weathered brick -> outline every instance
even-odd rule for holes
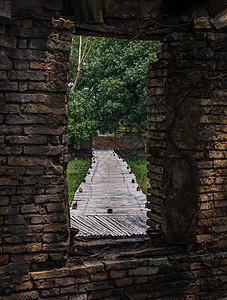
[[[9,197],[6,197],[0,196],[0,204],[1,206],[5,206],[9,205]]]
[[[29,29],[33,27],[32,20],[30,19],[24,19],[23,22],[23,28]]]
[[[45,103],[45,102],[47,99],[47,95],[42,93],[43,94],[32,94],[14,93],[7,93],[5,97],[6,101],[9,102],[15,102],[26,103],[30,102],[41,103]]]
[[[65,224],[57,224],[57,223],[53,225],[52,224],[50,225],[45,225],[44,228],[44,232],[58,232],[65,229]]]
[[[76,284],[72,286],[63,287],[60,289],[60,293],[64,295],[65,294],[78,294],[78,287]]]
[[[45,58],[45,51],[32,50],[28,49],[15,49],[11,48],[8,52],[10,56],[12,59],[27,60],[44,60]],[[30,33],[31,32],[28,32],[28,38]]]
[[[139,284],[148,282],[149,281],[149,277],[147,276],[140,276],[135,279],[135,284]]]
[[[26,281],[18,285],[16,285],[15,291],[30,290],[33,288],[33,285],[31,281]]]
[[[65,278],[56,278],[55,283],[59,286],[64,286],[62,287],[67,286],[74,285],[76,281],[76,278],[72,277],[67,277]]]
[[[34,204],[29,204],[21,206],[21,212],[22,214],[29,213],[35,213],[39,211],[39,206],[37,206]]]
[[[54,128],[49,128],[46,126],[39,126],[35,125],[33,126],[29,126],[24,128],[25,134],[31,135],[34,134],[38,134],[55,135],[60,135],[64,132],[65,128],[64,127]],[[33,117],[35,121],[35,119],[37,117]],[[37,118],[40,120],[40,117]]]
[[[198,243],[206,243],[211,241],[211,236],[207,234],[208,235],[198,235],[196,238]]]
[[[69,275],[69,270],[66,268],[62,268],[60,269],[47,270],[43,271],[31,272],[31,278],[34,280],[43,280],[56,278],[60,278],[65,277]]]
[[[44,297],[58,296],[60,292],[60,289],[58,288],[51,288],[53,289],[45,290],[41,290],[41,296]]]
[[[0,80],[4,80],[7,79],[7,75],[5,71],[0,71]]]
[[[55,283],[54,279],[52,280],[38,280],[34,282],[35,287],[37,287],[39,289],[50,289],[54,287]]]
[[[31,157],[33,158],[27,157],[10,157],[8,160],[8,165],[15,166],[34,166],[39,165],[43,166],[48,165],[51,163],[46,159],[37,158]]]
[[[126,275],[126,271],[122,270],[117,270],[119,271],[110,271],[110,278],[114,279],[121,278],[125,277]]]
[[[92,290],[102,290],[109,289],[113,288],[113,282],[111,281],[103,281],[105,282],[101,282],[89,283],[85,285],[80,285],[79,288],[79,292],[91,291]]]
[[[95,274],[91,274],[91,280],[94,281],[102,281],[107,280],[107,273],[97,273]]]
[[[12,113],[20,113],[20,109],[18,105],[12,104],[8,104],[10,105],[5,106],[2,112],[5,113],[9,113],[7,114]]]
[[[9,178],[5,178],[1,177],[0,184],[0,185],[5,186],[9,186],[7,185],[12,186],[10,185],[15,186],[19,185],[19,181],[17,180],[16,180]]]
[[[132,284],[132,278],[123,278],[121,279],[116,279],[115,282],[116,286],[119,287],[123,287],[128,286]]]
[[[118,270],[125,269],[136,268],[138,264],[138,261],[136,260],[131,260],[129,261],[113,261],[115,262],[109,261],[105,261],[103,262],[107,270]]]
[[[26,61],[16,61],[18,60],[14,61],[14,66],[15,70],[28,70],[29,66],[29,63]],[[17,75],[18,79],[22,79],[18,77],[18,73],[12,73],[12,71],[10,71],[9,74],[10,74],[10,78],[11,78],[13,74],[13,76]],[[22,71],[19,72],[22,73]]]
[[[18,89],[18,84],[17,82],[13,82],[5,81],[6,82],[0,81],[0,90],[3,91],[17,91]]]
[[[6,139],[8,141],[12,144],[46,144],[47,142],[47,137],[40,135],[23,136],[19,136],[17,135],[15,136],[7,136]]]
[[[138,275],[144,276],[149,275],[153,275],[158,273],[158,268],[156,267],[141,267],[136,269],[130,270],[129,269],[129,274],[130,276],[133,275],[139,276]]]
[[[45,156],[52,155],[56,155],[62,153],[63,147],[64,146],[41,146],[33,147],[35,146],[31,146],[27,147],[24,147],[24,154],[27,155],[47,155]]]
[[[46,65],[45,67],[45,63],[41,62],[33,61],[35,62],[30,62],[30,68],[33,69],[37,69],[41,70],[45,69]]]
[[[13,125],[18,124],[26,125],[33,124],[46,124],[47,122],[44,118],[34,115],[26,115],[26,117],[24,116],[12,114],[11,115],[7,115],[5,119],[5,123],[10,125],[15,124]],[[34,133],[33,134],[31,129],[30,131],[26,128],[25,127],[26,132],[24,133],[30,135],[35,134],[39,134],[39,133],[39,132],[34,129]],[[40,134],[42,134],[42,132],[41,130]]]
[[[8,78],[11,80],[30,80],[28,81],[36,80],[34,81],[38,80],[41,81],[45,79],[45,74],[39,71],[26,71],[25,68],[22,72],[21,70],[16,71],[12,71],[8,72]]]
[[[27,47],[27,39],[19,39],[18,42],[18,48],[21,49],[26,49]]]
[[[10,48],[16,48],[16,44],[17,40],[16,39],[12,37],[13,38],[4,37],[0,39],[0,45],[1,47]]]

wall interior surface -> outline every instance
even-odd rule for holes
[[[226,71],[226,50],[227,40],[226,29],[221,18],[212,23],[206,14],[196,15],[186,32],[165,32],[162,37],[163,48],[158,61],[148,67],[148,156],[151,187],[148,199],[148,222],[152,248],[139,256],[119,261],[86,261],[82,264],[68,257],[69,247],[69,217],[67,197],[66,168],[68,159],[67,140],[67,111],[68,75],[71,34],[75,27],[73,22],[64,18],[62,1],[48,3],[32,1],[37,17],[30,15],[28,1],[3,1],[0,6],[0,125],[0,233],[0,299],[116,299],[203,299],[216,299],[223,300],[227,298],[226,208],[227,204],[226,178],[227,174],[226,149],[226,98],[227,94]],[[93,27],[89,20],[86,28]],[[174,245],[176,250],[172,252],[170,245]],[[119,23],[123,29],[126,23]],[[96,23],[96,33],[100,29]],[[102,26],[100,35],[104,35]]]
[[[162,238],[171,243],[181,243],[199,245],[214,249],[226,249],[226,198],[227,194],[226,185],[226,55],[226,33],[218,33],[196,31],[192,34],[176,34],[166,37],[162,52],[159,56],[159,61],[150,65],[148,73],[148,146],[149,176],[151,180],[151,186],[148,207],[152,210],[148,213],[150,229],[162,232]]]

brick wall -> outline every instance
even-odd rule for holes
[[[1,20],[5,21],[10,20],[11,16],[11,0],[2,0],[0,3],[0,22]]]
[[[13,280],[30,269],[34,270],[63,264],[67,258],[69,235],[69,222],[66,179],[67,149],[67,83],[72,23],[62,21],[50,21],[22,18],[15,18],[9,25],[0,25],[0,50],[1,54],[0,67],[0,99],[1,103],[0,116],[1,131],[0,141],[1,147],[0,170],[0,222],[1,226],[0,255],[0,264],[8,267],[2,269],[4,280],[0,288],[5,291],[9,283],[9,277]]]
[[[205,251],[209,248],[218,250],[226,249],[226,234],[227,230],[226,221],[227,192],[226,187],[226,169],[227,165],[226,154],[227,137],[226,132],[226,90],[227,86],[226,75],[226,59],[225,50],[227,37],[225,33],[196,32],[192,34],[174,34],[166,37],[162,52],[159,57],[159,62],[149,65],[148,78],[148,145],[149,175],[151,182],[149,201],[148,223],[151,233],[161,233],[161,238],[170,243],[178,243],[193,244]]]
[[[124,299],[143,300],[153,299],[192,300],[202,299],[223,300],[227,297],[226,271],[227,259],[227,253],[218,253],[212,256],[210,255],[194,256],[170,253],[166,256],[167,249],[160,248],[153,252],[150,250],[149,257],[141,258],[148,253],[140,253],[140,258],[131,258],[119,260],[86,261],[82,264],[78,264],[77,260],[70,260],[67,266],[63,268],[34,272],[29,272],[20,283],[14,282],[14,293],[7,295],[7,289],[1,294],[0,299],[8,300],[21,299],[34,299],[89,300],[93,299],[98,300],[120,300]]]
[[[21,14],[26,14],[23,3],[31,9],[31,3],[35,3],[33,18],[16,16],[7,24],[0,25],[0,125],[0,144],[1,148],[0,169],[0,299],[117,299],[207,299],[217,299],[222,300],[226,298],[226,192],[225,188],[226,164],[226,105],[225,56],[226,34],[209,32],[176,33],[165,37],[163,51],[157,63],[149,67],[148,79],[149,142],[148,146],[149,174],[151,181],[148,218],[149,232],[153,245],[164,241],[175,244],[182,243],[188,246],[184,254],[179,246],[176,252],[170,252],[170,248],[154,248],[122,261],[86,261],[82,264],[76,259],[67,259],[69,247],[69,220],[65,174],[67,159],[67,79],[72,23],[63,19],[52,20],[40,10],[40,2],[20,0],[13,3]],[[41,6],[55,13],[54,1],[46,1]],[[58,15],[62,4],[56,0],[56,10]],[[37,20],[37,10],[42,18]]]

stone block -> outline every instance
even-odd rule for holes
[[[47,39],[32,39],[29,44],[29,48],[31,49],[46,50],[48,49],[47,45],[48,41]]]
[[[42,250],[42,243],[30,243],[26,245],[26,251],[29,252],[37,252]]]
[[[53,296],[51,297],[55,296],[57,297],[60,293],[60,289],[58,288],[50,288],[52,289],[45,290],[41,290],[40,295],[41,293],[41,296],[45,298],[49,297]]]
[[[18,294],[11,294],[13,295],[9,296],[9,299],[6,295],[7,299],[6,297],[5,300],[16,300],[16,299],[20,300],[27,299],[31,300],[35,299],[34,300],[39,298],[39,293],[36,291],[31,291],[29,292],[23,292],[23,296],[19,296],[21,295],[17,293]]]
[[[12,104],[8,104],[10,105],[7,105],[4,107],[2,112],[6,114],[15,113],[20,113],[20,110],[19,105]]]
[[[147,276],[140,276],[135,279],[135,284],[147,283],[149,281],[149,277]]]
[[[24,19],[23,22],[23,28],[30,29],[33,27],[32,20],[30,19]]]
[[[18,285],[16,285],[15,290],[16,291],[31,290],[33,287],[33,285],[31,281],[26,281]]]
[[[60,288],[60,292],[62,295],[67,294],[72,294],[70,295],[74,294],[78,294],[78,286],[75,284],[76,285],[68,286]]]
[[[63,146],[30,146],[28,147],[24,147],[24,154],[27,155],[35,155],[48,156],[61,154],[63,149]]]
[[[73,22],[69,21],[71,20],[66,20],[63,18],[55,19],[54,17],[52,20],[52,24],[54,28],[62,29],[66,29],[71,30],[75,27],[74,26]]]
[[[41,290],[44,289],[49,289],[54,288],[55,284],[55,281],[53,277],[53,280],[49,279],[45,280],[40,280],[34,281],[34,286],[39,289]]]
[[[44,72],[38,71],[28,71],[24,69],[24,70],[13,71],[9,71],[8,74],[8,78],[13,81],[14,80],[18,80],[35,81],[43,81],[45,80],[45,76]]]
[[[41,62],[33,61],[35,62],[30,62],[30,68],[33,69],[37,69],[41,70],[45,69],[45,63]]]
[[[7,79],[7,75],[5,71],[0,71],[0,80],[4,80]]]
[[[15,102],[24,103],[33,102],[37,104],[38,103],[44,103],[47,101],[48,95],[43,93],[35,94],[11,93],[7,93],[5,97],[6,102]]]
[[[20,115],[20,116],[13,114],[9,115],[6,115],[5,122],[6,124],[11,125],[19,124],[24,125],[37,124],[45,124],[48,122],[45,120],[46,119],[39,116],[33,115]],[[29,131],[29,129],[25,128],[26,132],[26,134],[31,135],[32,133],[32,130]],[[38,127],[34,128],[34,132],[33,134],[38,134],[40,133],[36,130],[35,129]],[[41,131],[40,134],[42,134]]]
[[[18,48],[21,49],[26,49],[27,47],[27,39],[18,39]]]
[[[43,280],[47,281],[49,279],[58,278],[67,277],[69,274],[69,269],[65,268],[59,268],[61,269],[45,270],[46,271],[31,272],[31,278],[36,281],[39,280]]]
[[[9,205],[9,197],[6,197],[0,196],[0,204],[1,206],[5,206]]]
[[[60,231],[65,229],[65,224],[56,224],[58,223],[54,224],[46,225],[44,227],[44,232],[60,232]]]
[[[97,291],[102,290],[107,290],[113,288],[113,282],[111,281],[105,281],[103,282],[99,282],[89,283],[85,285],[80,285],[79,288],[79,292],[93,291],[93,290]]]
[[[3,246],[3,252],[11,254],[14,254],[25,253],[26,249],[25,245],[15,245],[11,246]],[[12,266],[13,268],[13,263]],[[15,267],[16,269],[16,264]]]
[[[8,136],[6,137],[6,141],[10,142],[12,144],[47,144],[47,137],[41,135],[37,135],[23,136],[16,135],[14,136]]]
[[[107,280],[107,273],[98,273],[94,274],[91,274],[91,281],[102,281]]]
[[[0,255],[0,265],[2,266],[6,264],[8,264],[9,260],[9,255]]]
[[[28,204],[26,205],[22,205],[21,208],[21,213],[24,214],[28,213],[32,214],[30,213],[35,213],[39,211],[39,206],[38,206],[34,204]]]
[[[2,37],[0,40],[0,46],[6,48],[16,48],[16,44],[17,42],[16,38],[14,38]]]
[[[196,236],[196,239],[198,243],[206,243],[211,241],[211,235],[206,234],[204,235],[200,235]]]
[[[24,128],[24,130],[25,134],[29,135],[36,134],[53,135],[61,135],[65,131],[65,127],[54,128],[50,128],[47,126],[39,126],[35,125],[33,126],[28,126]],[[33,117],[34,119],[37,117]],[[39,118],[40,120],[40,117]]]
[[[67,277],[65,278],[56,278],[55,281],[56,285],[60,287],[63,286],[67,286],[74,285],[76,281],[76,278],[72,277]]]
[[[15,60],[14,63],[14,69],[17,70],[28,70],[29,66],[29,63],[26,61],[19,61]],[[16,74],[17,74],[17,78],[18,76],[18,74],[16,73],[15,72],[16,71],[10,71],[11,73],[10,72],[10,76],[9,78],[13,76],[15,77]],[[19,77],[18,79],[20,79]]]
[[[0,84],[0,90],[3,91],[18,91],[18,84],[17,82],[13,82],[5,81],[7,82],[1,81]]]
[[[148,276],[157,274],[159,269],[156,267],[139,267],[139,268],[131,270],[129,270],[129,275],[132,276],[130,275],[140,276],[144,276],[148,275]]]
[[[59,108],[54,107],[52,108],[48,106],[44,105],[42,105],[30,104],[26,106],[25,111],[27,113],[31,113],[48,114],[61,115],[65,115],[66,111],[65,110],[65,105],[63,102],[63,107]]]
[[[46,208],[48,213],[59,212],[63,211],[64,210],[64,206],[63,203],[54,203],[52,204],[47,204]]]
[[[110,278],[114,279],[123,278],[126,276],[126,271],[122,270],[117,270],[119,271],[110,271],[109,275],[110,273]]]
[[[113,262],[111,261],[103,261],[104,264],[107,270],[116,270],[127,269],[136,268],[138,264],[138,262],[137,260],[121,261],[117,261],[117,260]]]
[[[40,60],[45,60],[46,55],[45,52],[45,51],[38,50],[22,49],[14,49],[12,48],[7,50],[7,54],[11,57],[11,59],[25,60],[29,61]],[[28,38],[30,35],[30,31],[28,31]]]
[[[8,161],[8,165],[11,166],[34,166],[38,165],[42,166],[49,165],[50,163],[48,160],[34,157],[9,157]]]
[[[124,278],[120,279],[116,279],[115,282],[116,286],[119,287],[123,287],[132,285],[132,278]]]

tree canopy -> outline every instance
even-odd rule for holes
[[[73,139],[79,140],[88,139],[98,131],[103,133],[116,131],[119,126],[120,122],[138,132],[145,131],[146,127],[146,76],[148,63],[156,60],[156,53],[160,50],[161,42],[119,40],[117,39],[97,38],[93,39],[83,37],[81,41],[89,52],[85,61],[81,64],[80,73],[78,77],[74,91],[70,94],[69,109],[69,134],[72,142]],[[79,37],[74,37],[73,42],[70,69],[70,82],[73,83],[78,72],[78,57],[79,51],[83,52],[83,45],[80,50]],[[88,47],[92,42],[92,47]]]

